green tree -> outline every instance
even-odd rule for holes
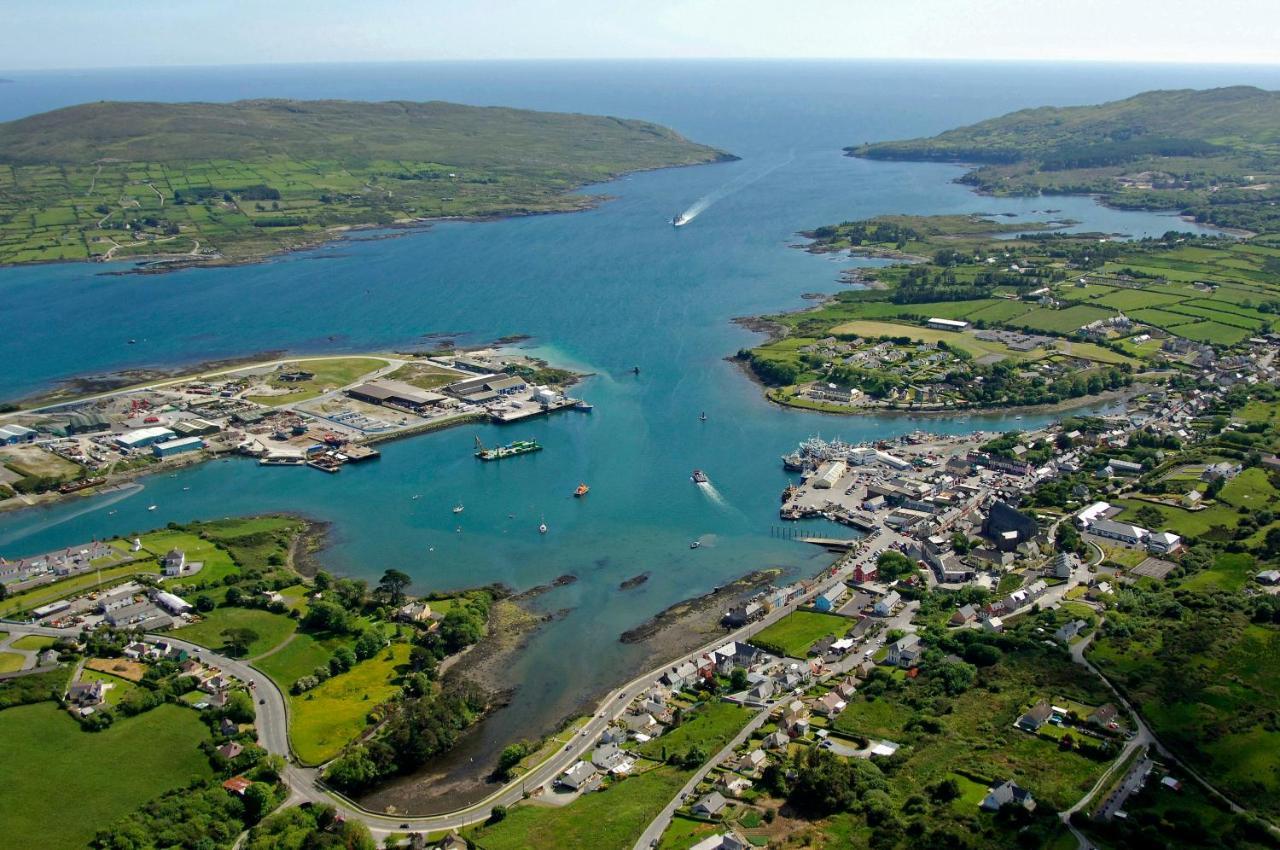
[[[387,600],[390,605],[397,606],[401,605],[405,599],[404,591],[408,588],[412,581],[409,575],[397,569],[387,569],[379,581],[378,586],[378,593]]]
[[[232,656],[242,656],[247,654],[250,646],[259,639],[259,633],[247,627],[234,627],[223,630],[221,634],[223,641],[223,649]]]
[[[274,804],[274,794],[271,786],[262,782],[253,782],[244,791],[243,798],[246,822],[250,824],[257,823],[270,811]]]
[[[730,691],[737,692],[746,690],[749,686],[747,671],[740,667],[735,667],[732,671],[730,677]]]
[[[879,576],[883,581],[891,582],[916,571],[916,565],[906,556],[900,552],[891,549],[880,553],[877,559],[877,564]]]

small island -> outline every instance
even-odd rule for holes
[[[73,260],[163,260],[152,269],[254,261],[279,252],[314,246],[356,227],[402,227],[442,218],[484,218],[579,210],[600,202],[600,197],[571,194],[572,190],[636,171],[733,159],[731,155],[687,140],[668,128],[642,121],[445,103],[255,100],[223,104],[103,102],[79,105],[0,124],[0,265]]]

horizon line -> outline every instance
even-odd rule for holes
[[[1020,65],[1055,65],[1161,67],[1280,68],[1280,60],[1235,62],[1222,60],[1168,59],[1038,58],[1016,57],[839,57],[715,56],[693,57],[636,57],[510,57],[389,59],[268,61],[217,63],[168,63],[144,65],[100,65],[16,68],[0,68],[0,74],[82,73],[99,71],[201,69],[378,66],[446,64],[496,64],[532,63],[541,64],[566,63],[639,63],[672,64],[685,62],[710,63],[833,63]]]

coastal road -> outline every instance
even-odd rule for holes
[[[581,731],[563,748],[529,772],[472,805],[444,814],[419,817],[395,816],[369,811],[317,784],[321,770],[294,765],[288,742],[288,711],[285,697],[269,678],[244,661],[230,658],[210,649],[164,635],[147,635],[147,641],[164,640],[188,650],[209,666],[216,666],[243,681],[254,682],[258,729],[261,743],[269,752],[283,756],[287,762],[285,778],[291,788],[290,803],[311,802],[331,804],[346,817],[361,820],[380,838],[390,833],[411,831],[428,832],[457,829],[487,819],[494,805],[510,806],[524,799],[524,792],[553,782],[557,776],[592,750],[605,729],[624,713],[629,704],[651,686],[670,667],[695,658],[730,641],[743,641],[813,600],[819,591],[834,581],[848,576],[856,563],[863,563],[877,556],[881,547],[874,547],[856,557],[847,554],[830,575],[828,571],[797,599],[768,613],[763,619],[727,633],[692,651],[645,672],[605,696]],[[6,630],[16,634],[40,634],[58,637],[76,637],[80,629],[61,629],[27,624],[5,623]]]

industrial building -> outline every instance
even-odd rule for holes
[[[440,394],[424,390],[400,381],[380,380],[364,383],[347,391],[347,395],[354,399],[377,405],[389,405],[408,409],[416,412],[431,407],[439,407],[447,398]]]
[[[152,443],[152,453],[159,458],[165,458],[192,451],[197,451],[206,447],[204,442],[200,437],[193,436],[167,440],[163,442]]]
[[[965,321],[940,318],[934,318],[928,319],[927,326],[934,329],[958,332],[968,327],[969,323]]]
[[[475,404],[481,404],[501,397],[518,393],[527,389],[527,382],[521,377],[514,375],[490,375],[463,380],[449,385],[444,389],[450,394],[464,401]]]
[[[168,428],[156,426],[139,429],[119,435],[115,439],[116,444],[124,448],[134,449],[149,446],[159,442],[170,440],[176,436],[174,432]]]

